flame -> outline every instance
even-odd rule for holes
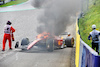
[[[58,45],[61,46],[63,42],[63,39],[59,37],[46,32],[44,32],[42,33],[36,36],[38,37],[35,38],[43,40],[42,39],[50,38],[54,38],[57,42]]]
[[[49,37],[50,34],[46,32],[44,32],[42,33],[38,35],[37,34],[37,39],[41,39]]]

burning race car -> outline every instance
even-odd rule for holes
[[[52,52],[53,50],[59,48],[63,48],[67,46],[72,47],[73,47],[74,43],[74,38],[73,37],[69,37],[63,38],[59,36],[55,36],[50,34],[51,33],[44,32],[40,34],[39,34],[33,42],[29,42],[29,39],[27,38],[22,39],[21,44],[21,48],[22,50],[27,49],[28,50],[35,46],[39,47],[44,48],[48,51]],[[16,45],[15,46],[16,48]]]

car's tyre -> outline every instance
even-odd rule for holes
[[[74,38],[72,37],[67,37],[65,41],[65,45],[67,45],[67,47],[73,47],[74,45]]]
[[[27,46],[29,43],[29,39],[27,38],[23,38],[21,42],[21,48],[22,50],[26,50]]]
[[[49,52],[53,52],[54,48],[54,43],[53,39],[47,39],[46,42],[46,47]]]
[[[29,43],[29,39],[27,38],[23,38],[21,42],[21,45],[28,45]]]

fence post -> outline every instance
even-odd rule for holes
[[[87,12],[88,10],[89,4],[89,0],[87,0]]]
[[[94,1],[94,5],[96,5],[96,0]]]
[[[83,0],[81,0],[81,13],[83,13]]]

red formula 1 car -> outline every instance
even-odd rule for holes
[[[68,39],[66,38],[66,39],[64,39],[58,36],[51,35],[50,33],[44,32],[38,35],[34,41],[30,43],[28,38],[24,38],[24,39],[22,39],[22,41],[21,41],[21,48],[23,50],[26,49],[28,50],[31,49],[33,46],[36,46],[41,48],[44,48],[49,51],[52,52],[54,49],[56,49],[56,48],[63,48],[67,46],[67,44],[73,45],[70,42],[72,42],[72,40],[73,38],[68,38]],[[69,43],[66,44],[66,42],[69,42]],[[65,41],[67,41],[65,42]],[[74,41],[74,40],[73,41]]]

